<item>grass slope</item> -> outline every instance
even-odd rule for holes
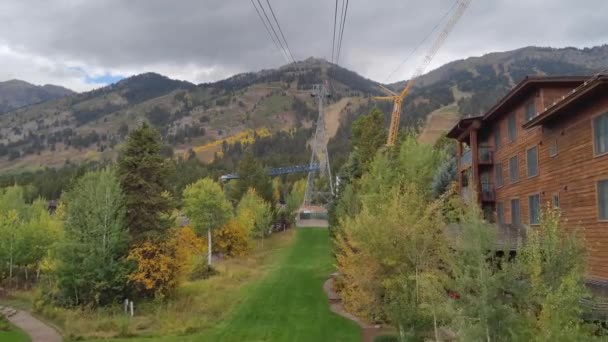
[[[0,331],[0,341],[5,342],[27,342],[31,341],[30,337],[24,332],[21,330],[17,328],[12,325],[8,325],[9,329],[8,331]]]
[[[332,263],[328,231],[323,229],[300,229],[293,248],[285,260],[251,294],[250,298],[220,330],[212,336],[215,341],[360,341],[360,333],[357,325],[330,312],[322,286],[332,268]]]
[[[278,259],[263,279],[248,289],[240,303],[228,317],[214,327],[192,335],[173,336],[119,340],[124,342],[145,341],[162,341],[166,342],[189,341],[214,341],[231,342],[254,341],[290,342],[305,341],[357,341],[361,339],[359,327],[354,323],[332,313],[329,309],[327,298],[322,289],[322,285],[333,268],[331,254],[330,241],[327,230],[310,228],[297,230],[296,241],[288,249],[278,255]]]

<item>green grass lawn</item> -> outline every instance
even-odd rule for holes
[[[0,341],[5,342],[27,342],[31,341],[30,337],[24,332],[11,325],[10,330],[6,331],[0,331]]]
[[[360,341],[360,329],[356,324],[331,312],[322,285],[333,269],[329,236],[327,229],[299,229],[297,233],[295,242],[281,255],[279,260],[262,280],[249,288],[243,300],[226,319],[214,327],[192,335],[149,338],[141,338],[137,341],[220,341],[224,342],[259,341]],[[135,341],[133,338],[120,341]]]

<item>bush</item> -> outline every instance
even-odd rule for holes
[[[241,225],[236,219],[232,219],[225,226],[214,233],[213,246],[213,250],[216,252],[221,253],[229,257],[242,256],[249,252],[251,247],[250,244],[249,234],[248,230]]]

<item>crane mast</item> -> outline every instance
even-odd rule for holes
[[[472,0],[460,0],[457,5],[456,8],[427,52],[423,60],[407,83],[402,91],[398,94],[395,93],[383,87],[382,88],[389,92],[390,96],[376,97],[374,99],[383,100],[392,100],[394,104],[388,133],[387,146],[393,146],[395,143],[397,138],[400,122],[400,117],[403,100],[413,86],[417,78],[422,75],[438,51],[445,42],[448,36],[467,8],[470,4]]]

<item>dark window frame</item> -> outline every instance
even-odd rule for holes
[[[526,149],[526,170],[527,178],[531,178],[535,177],[539,175],[539,152],[538,145]],[[531,175],[530,172],[530,163],[529,152],[535,149],[536,151],[536,170],[535,174]]]
[[[494,132],[494,150],[497,151],[500,149],[502,144],[501,127],[500,123],[499,123]]]
[[[529,225],[540,225],[541,205],[540,192],[535,193],[531,194],[528,197],[528,221]],[[533,218],[532,213],[533,215],[532,206],[532,201],[533,197],[538,199],[537,206],[536,211],[537,209],[535,220],[536,218],[536,222],[532,222]]]
[[[521,224],[521,204],[519,198],[511,198],[510,201],[510,208],[511,224],[513,225],[517,224]],[[515,200],[517,204],[517,214],[518,222],[515,222],[514,217],[514,212],[516,212],[512,209],[514,208],[513,204]]]
[[[593,146],[594,157],[600,157],[598,156],[608,155],[608,129],[606,132],[602,132],[606,135],[600,137],[607,140],[604,143],[605,150],[600,151],[599,140],[600,136],[598,136],[598,120],[608,120],[608,112],[606,112],[595,116],[591,119],[592,124]]]
[[[533,99],[529,101],[524,105],[524,113],[525,121],[527,122],[533,119],[536,115],[535,104],[534,99]]]
[[[516,155],[508,159],[508,165],[509,183],[511,184],[515,183],[519,181],[519,167],[518,156]],[[513,160],[515,160],[515,173],[516,177],[515,179],[513,178],[511,162]]]
[[[505,223],[504,218],[504,203],[502,202],[496,202],[496,219],[498,224],[503,224]]]
[[[504,186],[504,179],[503,164],[504,163],[500,162],[495,164],[494,171],[494,180],[497,188],[500,188]]]
[[[598,221],[604,222],[608,222],[608,179],[599,179],[596,183],[596,201],[597,215]],[[600,193],[601,190],[607,191],[605,194]],[[604,190],[602,187],[606,187]],[[605,203],[601,202],[605,200]]]
[[[507,118],[507,127],[509,143],[512,143],[516,141],[518,133],[517,130],[517,117],[516,113],[511,113]]]
[[[559,151],[558,146],[558,140],[557,138],[553,138],[549,144],[548,151],[550,157],[554,157],[558,155]]]

